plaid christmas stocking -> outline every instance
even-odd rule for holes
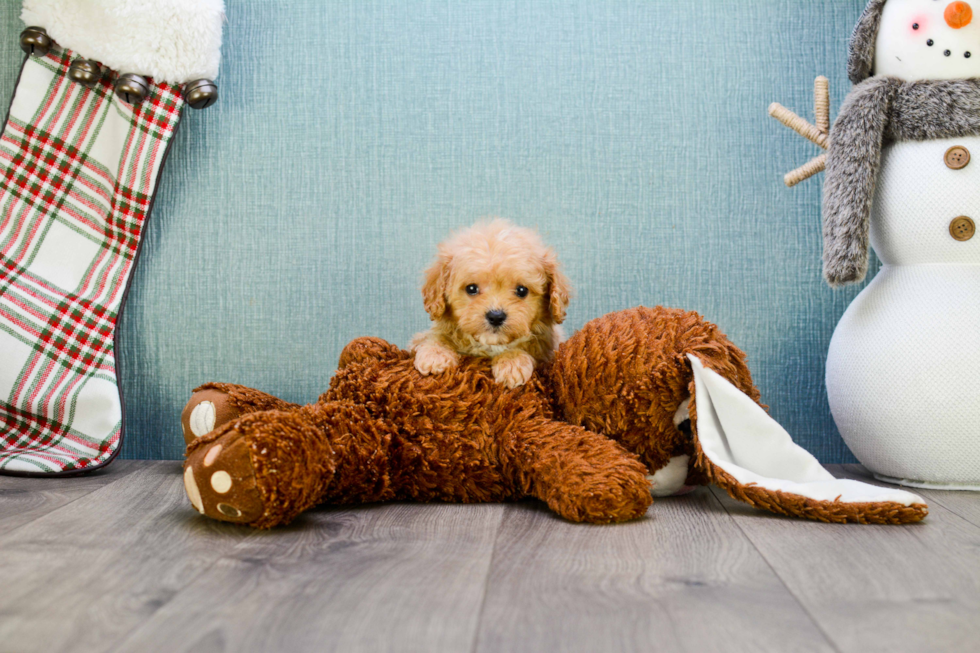
[[[203,44],[195,64],[152,57],[150,64],[125,54],[125,38],[133,38],[133,23],[124,21],[128,2],[120,0],[98,2],[107,15],[92,15],[93,4],[66,0],[27,0],[24,7],[25,23],[43,28],[25,30],[21,42],[28,51],[0,140],[0,473],[51,474],[91,470],[106,464],[118,453],[123,433],[123,413],[114,357],[116,326],[168,149],[182,114],[187,91],[203,84],[182,84],[206,72],[216,75],[222,6],[219,0],[202,1],[201,17],[185,16],[217,30],[217,39]],[[170,17],[144,17],[146,52],[158,52],[184,25],[163,25]],[[189,103],[206,104],[198,94],[187,94]],[[156,10],[165,13],[170,1],[160,0]],[[202,61],[214,53],[213,71]],[[89,13],[72,20],[80,5]]]

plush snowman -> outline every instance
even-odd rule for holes
[[[850,44],[849,75],[854,85],[829,136],[827,155],[802,172],[811,174],[825,163],[827,172],[824,189],[824,275],[832,287],[862,281],[867,271],[869,243],[883,264],[882,269],[849,307],[835,331],[828,354],[826,380],[830,406],[841,435],[860,461],[880,479],[913,486],[980,490],[980,237],[975,234],[980,217],[980,20],[969,3],[938,0],[871,0],[857,25]],[[816,129],[774,104],[773,115],[818,142]],[[799,172],[787,176],[787,184],[803,177]]]

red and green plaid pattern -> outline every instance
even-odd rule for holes
[[[110,460],[121,444],[122,414],[114,357],[114,336],[119,309],[131,274],[167,147],[179,121],[183,103],[177,86],[151,83],[151,95],[140,105],[129,105],[114,97],[110,76],[89,90],[66,77],[74,53],[56,49],[44,58],[30,56],[24,65],[0,142],[0,472],[58,473],[93,468]]]

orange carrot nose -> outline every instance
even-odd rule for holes
[[[970,24],[973,17],[972,7],[967,2],[957,1],[949,4],[946,9],[944,15],[946,21],[949,26],[954,29],[960,29]]]

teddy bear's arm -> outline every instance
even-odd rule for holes
[[[549,508],[570,521],[596,523],[623,522],[641,517],[652,503],[646,468],[635,456],[604,436],[563,422],[537,417],[517,425],[512,435],[504,441],[504,452],[510,460],[504,462],[514,466],[515,478],[525,493],[546,502]]]

